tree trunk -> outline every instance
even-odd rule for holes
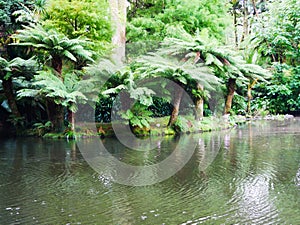
[[[237,25],[238,27],[237,20],[237,13],[234,7],[233,9],[233,16],[234,22],[233,20],[234,25],[233,23],[234,27],[234,37],[236,49],[238,46],[238,36]]]
[[[248,0],[244,0],[243,3],[244,10],[243,13],[243,33],[242,37],[240,41],[243,42],[248,35],[249,33],[249,29],[248,14],[249,16],[248,9]]]
[[[125,53],[126,33],[126,22],[127,8],[128,4],[127,0],[109,0],[110,7],[112,19],[113,27],[115,30],[114,34],[112,38],[112,43],[115,47],[114,53],[113,54],[113,58],[116,62],[120,63],[124,61],[125,59]]]
[[[12,78],[11,77],[6,80],[7,79],[3,79],[2,82],[3,90],[8,102],[8,104],[11,110],[11,113],[16,117],[21,117],[21,115],[18,109],[18,108],[15,96],[14,97],[13,86]]]
[[[61,105],[56,104],[52,99],[48,99],[46,103],[47,107],[47,111],[48,117],[52,124],[52,131],[55,132],[59,133],[64,131],[64,107]]]
[[[52,66],[55,71],[57,71],[57,72],[59,75],[61,79],[62,69],[62,63],[63,65],[62,60],[62,58],[58,56],[54,55],[52,57]]]
[[[180,105],[183,93],[183,89],[181,87],[178,91],[176,90],[175,89],[175,94],[173,104],[173,110],[169,121],[168,126],[172,126],[176,121],[178,117]]]
[[[68,110],[68,120],[71,132],[72,131],[76,130],[75,129],[75,113],[70,110]]]
[[[248,100],[247,107],[247,113],[250,114],[251,114],[251,101],[253,97],[252,96],[252,89],[257,82],[257,80],[256,78],[253,82],[249,81],[249,82],[247,90],[247,96]]]
[[[232,102],[234,95],[236,84],[236,79],[230,78],[229,77],[228,84],[228,93],[227,95],[225,107],[224,114],[226,114],[230,113],[232,105]]]
[[[47,111],[48,117],[52,124],[52,131],[55,132],[60,133],[64,131],[64,107],[61,105],[55,103],[53,99],[48,99],[46,103],[47,105]],[[52,66],[54,70],[58,73],[58,77],[63,81],[62,72],[62,68],[63,64],[62,59],[60,56],[54,55],[52,57]]]
[[[198,98],[196,101],[195,106],[195,119],[198,121],[200,121],[203,117],[204,102],[203,97],[202,98]],[[204,90],[203,86],[198,83],[197,85],[197,89],[202,91]]]
[[[252,89],[250,83],[248,85],[247,92],[247,96],[248,100],[247,105],[247,113],[250,114],[251,114],[251,104],[252,96],[251,91]]]

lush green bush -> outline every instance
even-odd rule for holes
[[[287,113],[300,110],[300,66],[294,67],[289,66],[285,64],[277,64],[275,68],[274,74],[269,84],[264,84],[259,85],[255,88],[253,104],[253,110],[261,109],[268,110],[271,114],[283,113]]]
[[[192,34],[199,30],[206,29],[211,37],[224,41],[226,27],[228,27],[230,23],[229,17],[226,15],[228,6],[221,1],[215,0],[206,0],[202,1],[194,0],[155,1],[155,3],[145,0],[135,4],[131,3],[131,8],[128,14],[129,23],[127,25],[127,42],[131,43],[136,42],[143,41],[145,42],[150,40],[161,41],[168,35],[168,28],[171,26],[182,26],[186,32]]]

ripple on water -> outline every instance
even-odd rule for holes
[[[299,152],[300,140],[299,136],[278,136],[250,137],[252,132],[239,132],[236,137],[233,133],[224,139],[224,146],[217,152],[215,146],[211,152],[207,151],[199,145],[189,163],[174,176],[158,184],[142,187],[130,187],[114,183],[111,177],[106,174],[97,174],[82,160],[71,160],[67,153],[53,159],[44,154],[30,158],[19,158],[12,160],[5,156],[5,160],[0,161],[1,180],[0,189],[0,224],[111,224],[141,224],[145,225],[162,224],[299,224],[300,193],[297,185],[299,176]],[[204,146],[215,145],[216,141],[203,138]],[[63,146],[62,150],[69,151]]]
[[[75,165],[63,163],[52,163],[48,161],[42,161],[38,163],[32,163],[23,165],[22,173],[19,173],[7,175],[0,187],[0,193],[6,193],[6,196],[1,197],[0,208],[0,215],[4,214],[0,218],[0,224],[5,224],[9,221],[18,225],[17,220],[20,220],[24,224],[60,224],[64,220],[66,225],[69,221],[76,225],[81,218],[86,221],[96,221],[100,219],[98,215],[104,220],[110,220],[111,216],[111,210],[107,206],[111,204],[111,200],[102,196],[108,191],[98,179],[94,179],[92,170],[88,173],[84,172],[89,168],[85,165],[80,163]],[[94,220],[91,215],[96,215]],[[45,217],[46,213],[49,216]],[[17,212],[15,209],[19,209]],[[1,221],[6,221],[3,223]]]

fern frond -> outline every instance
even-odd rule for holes
[[[108,89],[102,92],[103,95],[107,95],[119,93],[121,91],[126,89],[126,86],[122,84],[123,85],[116,86],[118,87]]]

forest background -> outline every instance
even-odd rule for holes
[[[96,122],[110,122],[113,103],[123,96],[129,99],[130,106],[120,104],[118,116],[129,121],[131,127],[149,128],[152,117],[168,117],[167,126],[179,130],[184,129],[179,112],[190,110],[195,120],[201,122],[205,116],[217,116],[209,103],[216,93],[220,93],[223,100],[222,114],[253,116],[272,114],[299,113],[300,103],[300,2],[296,0],[239,0],[232,1],[202,0],[111,0],[0,0],[0,124],[15,132],[32,129],[38,132],[65,132],[74,131],[74,124],[78,107],[93,106]],[[152,88],[138,86],[139,80],[147,78],[164,78],[172,81],[184,90],[165,93],[164,98],[157,98]],[[189,94],[193,101],[193,105],[182,102],[183,91]],[[162,89],[166,88],[164,83],[160,83]]]

